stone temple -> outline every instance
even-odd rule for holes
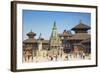
[[[50,43],[50,48],[49,48],[52,53],[52,55],[61,55],[62,49],[62,44],[60,43],[62,43],[60,38],[59,35],[58,31],[57,30],[56,23],[54,21],[54,27],[53,25],[51,36],[49,42],[50,40],[49,45]]]

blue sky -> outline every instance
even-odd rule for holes
[[[60,33],[64,32],[62,31],[66,29],[67,30],[69,30],[75,26],[79,24],[79,23],[81,19],[83,23],[89,25],[90,27],[91,21],[91,14],[89,13],[84,13],[80,12],[82,13],[76,12],[63,12],[47,11],[41,11],[27,10],[23,10],[23,40],[27,38],[26,33],[30,32],[31,30],[36,33],[36,38],[38,38],[41,32],[43,38],[48,39],[49,39],[52,31],[52,28],[55,20],[57,28],[59,33]]]

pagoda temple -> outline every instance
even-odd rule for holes
[[[74,50],[79,51],[85,51],[86,53],[86,46],[85,49],[83,43],[82,45],[82,40],[85,44],[84,40],[86,40],[92,37],[90,35],[88,32],[88,31],[90,28],[91,27],[85,24],[81,21],[79,21],[81,22],[70,30],[72,30],[76,33],[74,34],[69,38],[68,37],[68,42],[69,42],[73,51],[76,51]],[[90,42],[90,41],[91,40],[87,41]],[[90,47],[87,48],[90,49]],[[77,47],[76,49],[74,48]],[[90,44],[89,43],[89,45],[90,45]]]
[[[28,39],[24,40],[23,43],[23,54],[25,61],[28,57],[28,62],[31,57],[31,61],[34,57],[37,57],[41,55],[41,56],[45,56],[46,54],[45,50],[48,50],[49,45],[49,41],[48,40],[44,40],[41,36],[41,34],[38,39],[35,38],[36,34],[37,33],[35,33],[31,31],[28,33],[27,32]],[[40,53],[40,51],[41,51],[41,52]],[[45,54],[44,55],[44,53],[45,53]]]

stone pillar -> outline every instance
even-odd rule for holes
[[[38,47],[38,56],[42,55],[41,54],[42,48],[42,41],[39,40]]]
[[[40,43],[38,45],[38,50],[41,51],[42,49],[42,42],[40,40]]]

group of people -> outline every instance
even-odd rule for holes
[[[24,51],[23,54],[23,58],[24,62],[29,62],[31,60],[33,62],[37,61],[35,62],[41,61],[41,60],[45,62],[46,61],[57,61],[61,60],[64,61],[76,59],[76,60],[79,59],[85,59],[86,55],[83,51],[77,51],[77,50],[70,53],[62,53],[62,55],[56,54],[57,55],[50,54],[46,53],[48,54],[44,53],[46,54],[45,56],[43,52],[43,57],[40,53],[41,56],[33,56],[31,50],[30,51],[28,50],[29,51]]]
[[[25,50],[27,51],[23,51],[23,60],[24,62],[28,62],[29,60],[33,60],[33,56],[32,55],[31,50]]]
[[[75,52],[68,54],[66,54],[65,59],[68,60],[70,60],[77,59],[75,60],[80,59],[85,59],[85,53],[81,51],[82,52],[79,52],[75,53]]]

